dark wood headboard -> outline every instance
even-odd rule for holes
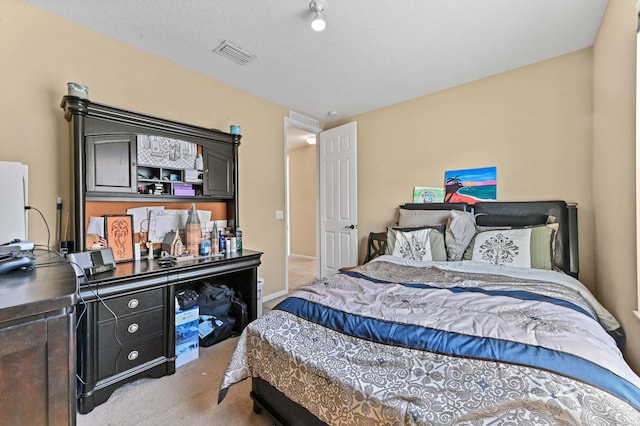
[[[561,270],[577,278],[579,270],[578,231],[577,204],[563,201],[538,201],[500,202],[479,202],[474,204],[460,203],[418,203],[402,204],[401,208],[416,210],[449,210],[453,209],[467,211],[477,214],[515,216],[540,215],[554,216],[560,225],[556,240],[556,249],[554,263]]]
[[[406,203],[400,206],[400,208],[411,210],[452,210],[471,211],[472,205],[465,203]]]

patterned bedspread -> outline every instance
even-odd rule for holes
[[[279,304],[273,311],[248,325],[240,338],[220,387],[221,402],[229,386],[250,377],[260,377],[325,422],[334,425],[402,425],[497,424],[640,425],[640,378],[628,367],[614,341],[601,324],[611,328],[616,322],[577,280],[562,278],[556,282],[504,275],[473,272],[467,261],[457,272],[452,265],[409,266],[380,260],[304,287]]]

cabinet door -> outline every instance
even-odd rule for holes
[[[99,136],[87,136],[86,141],[86,191],[91,192],[113,192],[136,193],[136,135],[101,135]]]
[[[221,198],[233,198],[234,188],[233,178],[234,174],[233,146],[225,144],[216,144],[214,147],[203,148],[204,172],[204,195]]]
[[[1,328],[0,333],[0,405],[0,423],[7,425],[58,425],[75,424],[75,394],[70,392],[75,382],[72,367],[72,313],[59,313],[54,316]]]

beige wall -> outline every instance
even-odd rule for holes
[[[316,145],[310,145],[288,150],[290,162],[290,254],[297,255],[316,257]]]
[[[361,259],[364,253],[365,239],[369,232],[382,230],[395,220],[396,208],[399,204],[411,201],[414,186],[444,186],[444,171],[496,165],[498,178],[498,199],[503,201],[526,200],[562,199],[579,203],[580,221],[581,275],[589,286],[593,286],[593,212],[591,192],[591,144],[592,50],[586,49],[581,51],[431,95],[357,116],[351,119],[358,121],[358,217]]]
[[[636,371],[640,371],[640,322],[631,311],[637,308],[637,271],[635,226],[636,212],[635,187],[636,159],[635,136],[636,27],[636,0],[609,0],[607,11],[594,46],[593,80],[594,94],[593,180],[595,235],[595,271],[596,295],[624,326],[628,339],[625,357]]]
[[[228,129],[230,124],[240,124],[243,136],[240,148],[240,222],[243,229],[245,247],[265,252],[258,273],[265,278],[265,295],[284,288],[285,266],[284,221],[275,219],[275,210],[284,210],[283,116],[288,115],[288,110],[146,53],[78,26],[18,0],[1,0],[0,5],[0,127],[0,160],[23,162],[29,166],[29,203],[43,212],[53,232],[55,228],[55,207],[57,195],[62,195],[65,210],[69,209],[71,168],[67,125],[59,105],[69,80],[88,85],[90,99],[114,106],[207,127]],[[41,244],[46,243],[47,233],[39,216],[32,212],[29,217],[29,239]]]

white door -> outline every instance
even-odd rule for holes
[[[358,264],[357,198],[357,147],[356,122],[352,122],[320,133],[319,158],[320,203],[319,207],[320,233],[319,243],[320,247],[320,271],[321,277],[328,277],[337,273],[339,268],[346,266],[354,266]]]

